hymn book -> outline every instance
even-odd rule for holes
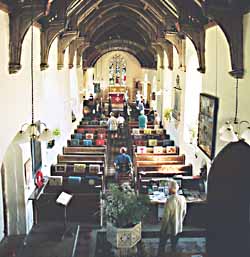
[[[72,195],[64,192],[62,192],[59,196],[56,201],[56,203],[63,205],[63,206],[67,206],[71,200],[72,199]]]

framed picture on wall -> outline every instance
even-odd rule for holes
[[[200,110],[199,115],[198,136],[198,147],[211,159],[213,159],[215,155],[216,136],[217,120],[218,116],[219,100],[217,97],[211,95],[205,94],[200,94]]]
[[[26,185],[30,185],[30,184],[32,181],[33,174],[32,173],[32,162],[30,158],[25,162],[24,167],[25,175],[25,179]]]
[[[172,116],[175,120],[180,121],[181,115],[181,102],[182,94],[182,90],[180,86],[180,80],[179,75],[177,75],[176,82],[176,86],[174,88],[174,94],[173,109]]]

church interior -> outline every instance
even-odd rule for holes
[[[249,110],[250,78],[250,0],[0,0],[0,129],[0,257],[214,257],[250,257],[250,114]],[[177,199],[174,207],[169,207],[174,196],[184,202],[183,207]],[[164,239],[163,250],[159,252],[160,246]],[[180,209],[183,214],[178,216]]]

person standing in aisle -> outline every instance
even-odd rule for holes
[[[176,252],[176,247],[178,242],[178,238],[179,234],[183,231],[183,225],[184,219],[186,215],[187,205],[185,197],[178,194],[179,187],[176,181],[172,180],[169,184],[169,189],[170,197],[168,198],[164,208],[164,212],[162,220],[160,235],[160,240],[157,257],[159,257],[163,256],[165,248],[165,246],[169,238],[171,240],[171,244],[172,252]]]
[[[142,100],[141,100],[138,105],[137,108],[138,114],[140,114],[140,113],[145,111],[144,105]]]
[[[109,118],[107,123],[108,127],[109,136],[111,140],[112,142],[113,140],[113,139],[117,138],[118,122],[116,118],[115,117],[113,112],[110,113],[110,118]]]
[[[160,117],[157,111],[155,111],[154,114],[154,120],[153,125],[154,123],[154,129],[158,129],[160,126],[160,121],[161,123]]]
[[[123,130],[124,126],[125,120],[121,113],[120,112],[117,119],[118,123],[118,134],[120,138],[122,135]]]
[[[142,129],[147,128],[147,117],[144,113],[144,111],[141,111],[140,114],[139,119],[138,117],[139,123],[139,128]]]
[[[141,96],[140,91],[137,91],[136,98],[136,105],[137,107],[141,99]]]
[[[127,153],[127,148],[123,147],[121,147],[120,150],[120,154],[116,157],[114,161],[114,165],[116,172],[115,177],[117,181],[119,174],[120,173],[124,172],[125,173],[129,173],[131,172],[132,162],[131,158]]]

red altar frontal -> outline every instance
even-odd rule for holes
[[[124,99],[125,97],[126,87],[122,86],[111,86],[109,89],[109,97],[111,97],[112,107],[113,109],[122,110],[123,110]]]
[[[124,93],[109,93],[109,95],[111,98],[112,104],[123,104],[124,102]]]

